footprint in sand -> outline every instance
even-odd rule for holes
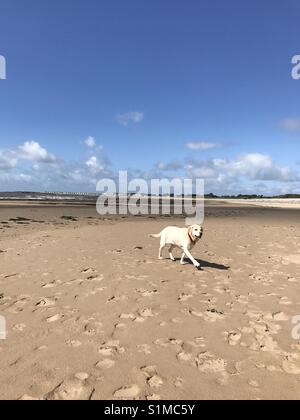
[[[226,362],[224,359],[218,358],[214,355],[208,352],[203,352],[205,353],[200,353],[196,358],[196,365],[199,371],[209,373],[218,373],[225,374],[226,372]]]
[[[138,385],[134,384],[135,385],[126,386],[119,389],[115,391],[113,395],[116,399],[125,400],[129,400],[133,399],[134,400],[138,398],[141,392],[141,391]]]
[[[100,369],[109,369],[113,367],[114,367],[115,363],[115,361],[111,359],[105,359],[101,361],[99,361],[96,365],[96,367]]]
[[[47,351],[48,349],[48,347],[46,346],[40,346],[40,347],[33,349],[36,351]]]
[[[155,316],[152,310],[153,309],[148,308],[144,308],[146,309],[143,309],[139,311],[139,315],[144,318],[150,318]]]
[[[259,383],[257,381],[253,380],[249,380],[248,382],[249,386],[253,387],[254,388],[259,388]]]
[[[190,353],[185,352],[181,352],[177,354],[177,359],[181,362],[191,362],[193,359],[193,355]]]
[[[203,337],[195,337],[194,340],[196,347],[201,347],[205,346],[205,338]]]
[[[19,324],[15,325],[12,329],[13,329],[13,331],[23,332],[26,328],[26,324]]]
[[[119,323],[115,324],[115,329],[117,330],[121,330],[126,328],[126,324],[122,323]]]
[[[185,302],[193,297],[193,295],[191,294],[182,293],[179,297],[178,300],[180,302]]]
[[[63,382],[56,388],[45,396],[45,400],[90,400],[94,392],[94,388],[86,382],[89,376],[89,375],[84,373],[80,373],[71,378],[67,379]]]
[[[22,312],[23,312],[24,308],[30,301],[30,297],[25,295],[23,295],[16,297],[18,299],[10,305],[7,310],[9,312],[15,314]]]
[[[161,397],[157,394],[152,394],[148,396],[146,396],[146,400],[151,401],[157,401],[161,400]]]
[[[163,381],[162,378],[157,375],[155,375],[150,378],[149,378],[147,382],[150,387],[153,388],[159,388],[163,385]]]
[[[83,274],[91,274],[95,272],[95,269],[90,267],[84,269],[80,272]]]
[[[147,379],[147,381],[148,385],[152,388],[160,388],[163,384],[163,380],[157,373],[157,371],[156,366],[146,366],[141,369]]]
[[[83,344],[78,340],[67,340],[66,342],[66,346],[69,347],[77,348],[81,346]]]
[[[42,288],[47,289],[56,287],[60,285],[61,283],[61,281],[52,281],[54,282],[47,283],[42,286]]]
[[[55,315],[50,317],[46,319],[46,322],[49,323],[53,323],[58,321],[63,318],[63,315],[59,314],[57,314]]]
[[[120,347],[120,342],[117,340],[112,340],[102,344],[102,346],[98,349],[98,353],[103,356],[107,357],[112,356],[115,354],[121,354],[125,353],[125,348],[121,346]]]
[[[242,336],[241,334],[234,331],[232,332],[225,332],[224,335],[230,346],[236,346],[239,342],[240,341]]]
[[[282,368],[286,373],[296,375],[300,375],[300,354],[298,353],[291,353],[286,355],[282,364]]]
[[[118,317],[121,319],[128,319],[132,320],[135,319],[135,315],[132,313],[127,314],[123,313]]]
[[[283,322],[291,320],[289,319],[291,318],[284,313],[282,312],[277,312],[269,315],[266,319],[273,320],[279,322]]]
[[[135,323],[142,323],[146,321],[146,320],[155,316],[156,314],[153,313],[152,309],[148,308],[146,308],[139,311],[138,312],[138,316],[135,317],[134,320]]]
[[[146,318],[142,317],[136,317],[134,320],[135,323],[141,323],[145,322]]]
[[[157,370],[156,366],[152,365],[150,366],[146,366],[141,368],[142,373],[143,372],[147,379],[149,379],[153,376],[157,374]]]
[[[151,297],[159,292],[158,291],[157,289],[152,290],[138,289],[137,288],[137,292],[141,294],[142,297]]]
[[[204,321],[213,323],[219,320],[221,320],[225,318],[225,317],[224,313],[219,311],[215,309],[212,309],[208,310],[203,313],[198,311],[192,310],[189,311],[193,316],[205,318],[203,319],[206,320]]]
[[[39,300],[35,306],[39,308],[42,307],[48,307],[55,306],[56,302],[56,299],[52,298],[41,298],[41,300]]]
[[[26,394],[23,395],[23,396],[18,399],[21,401],[37,401],[41,399],[30,396]]]
[[[292,301],[287,297],[282,297],[279,302],[280,305],[284,305],[289,306],[287,305],[292,305]]]
[[[84,333],[85,335],[94,336],[98,334],[102,334],[103,332],[103,325],[102,323],[98,321],[91,320],[87,322],[84,327]]]
[[[182,388],[184,383],[183,378],[179,377],[178,377],[176,378],[175,378],[174,382],[174,386],[177,388]]]
[[[116,254],[120,254],[124,253],[124,251],[120,249],[114,249],[116,250],[109,251],[109,253]]]
[[[255,331],[255,341],[249,346],[250,350],[257,351],[269,352],[280,353],[280,350],[278,344],[273,338],[270,331],[268,326],[255,324],[253,323],[252,325]]]
[[[147,355],[150,355],[151,353],[151,349],[150,345],[146,344],[142,344],[137,346],[137,349],[139,353],[143,353]]]
[[[124,302],[128,300],[128,297],[125,295],[123,295],[117,296],[114,295],[110,297],[107,301],[107,303],[113,303]]]

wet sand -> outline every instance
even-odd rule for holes
[[[158,261],[158,240],[148,238],[148,234],[157,232],[169,225],[183,225],[184,219],[169,217],[115,217],[99,218],[93,206],[0,203],[1,242],[0,247],[0,314],[7,320],[7,340],[0,340],[0,399],[263,399],[300,399],[300,340],[292,339],[292,318],[300,314],[300,290],[299,286],[300,262],[300,214],[298,210],[265,208],[225,203],[210,203],[206,208],[205,235],[193,252],[202,264],[203,271],[198,271],[190,264],[182,266],[167,259]]]

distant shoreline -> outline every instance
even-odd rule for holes
[[[0,196],[0,208],[9,207],[60,207],[83,207],[96,206],[97,198],[85,197],[85,199],[76,197],[71,198],[59,197],[48,198],[48,197],[31,198],[17,197],[5,198]],[[255,206],[263,208],[273,208],[296,209],[300,209],[300,198],[263,198],[255,199],[221,198],[205,198],[205,206],[236,206],[240,207]],[[157,204],[153,204],[159,206],[163,204],[168,200],[171,200],[171,204],[178,205],[182,198],[180,197],[141,197],[141,206],[143,207],[149,205],[151,199],[158,200]],[[193,200],[193,206],[198,202],[202,202],[202,199],[185,198],[185,201]]]

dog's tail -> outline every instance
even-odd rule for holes
[[[157,234],[150,234],[149,237],[152,238],[160,238],[161,237],[161,233]]]

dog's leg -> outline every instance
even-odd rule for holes
[[[184,249],[185,256],[186,255],[191,261],[196,268],[200,268],[200,264],[196,261],[188,249],[186,249],[188,248]]]
[[[164,259],[163,258],[162,252],[164,248],[162,245],[159,249],[159,254],[158,259],[160,260]]]
[[[160,242],[159,255],[159,260],[162,260],[163,258],[162,252],[166,245],[164,239],[162,238]]]
[[[184,260],[185,260],[186,254],[184,253],[183,252],[180,263],[181,265],[185,265],[186,264]]]
[[[171,260],[174,261],[175,261],[175,257],[173,256],[172,252],[174,248],[174,247],[172,244],[169,248],[169,255]]]

